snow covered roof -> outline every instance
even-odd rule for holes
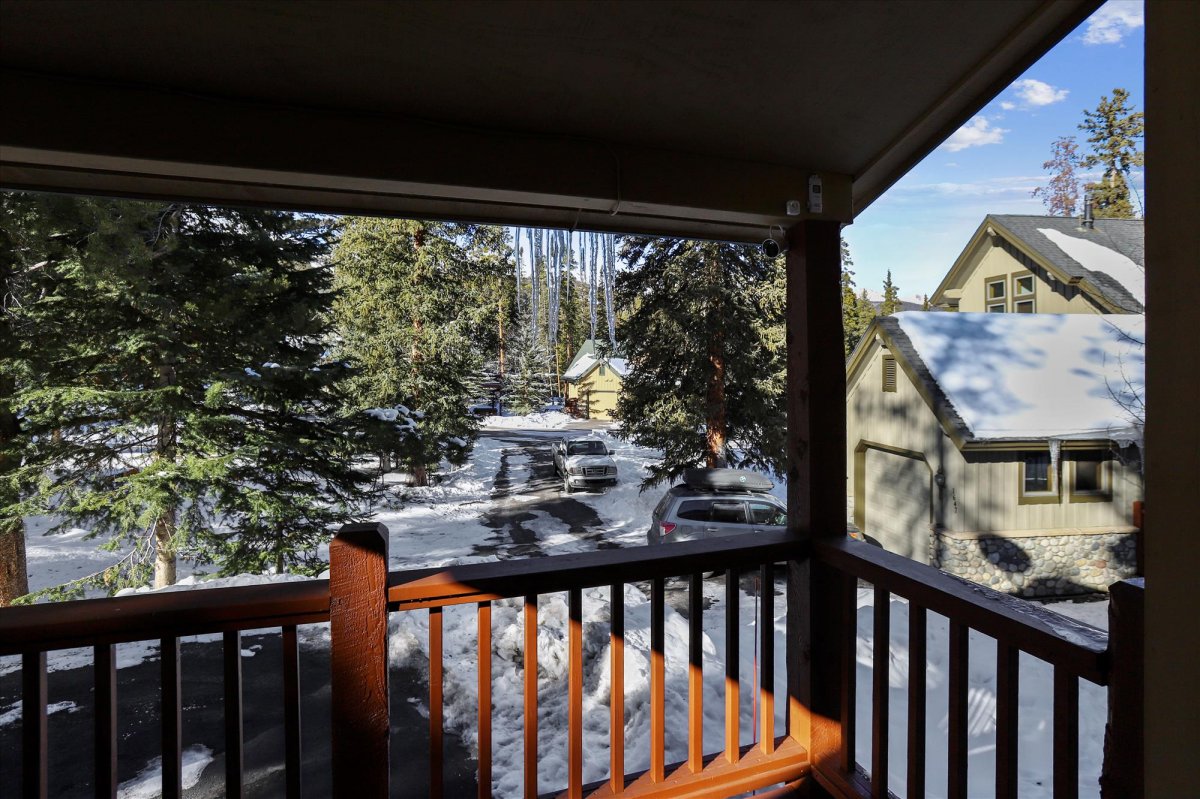
[[[605,363],[624,379],[628,372],[628,365],[626,359],[614,357],[605,359],[594,355],[585,355],[575,358],[569,368],[563,373],[562,380],[569,382],[578,381],[599,363]]]
[[[596,357],[592,354],[583,354],[574,358],[568,368],[564,372],[562,378],[567,381],[579,380],[597,361]]]
[[[932,396],[936,408],[964,433],[964,439],[977,441],[1088,438],[1125,440],[1141,438],[1134,412],[1145,400],[1145,318],[1141,315],[1062,315],[905,312],[876,320],[890,340],[893,354],[906,360]]]
[[[581,378],[591,370],[593,366],[602,361],[606,363],[623,378],[627,375],[628,369],[626,360],[618,355],[607,359],[597,355],[597,339],[587,339],[583,343],[563,373],[562,379],[567,382],[573,382]]]
[[[1138,313],[1145,311],[1144,224],[1142,220],[1096,219],[1092,229],[1083,228],[1077,218],[1024,215],[991,215],[993,219],[1032,250],[1038,253],[1066,277],[1086,280],[1109,302],[1122,310]]]

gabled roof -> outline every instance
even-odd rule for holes
[[[1066,276],[1088,281],[1104,299],[1128,312],[1143,312],[1145,292],[1144,220],[1096,219],[1092,229],[1084,228],[1076,218],[1016,215],[989,216],[1027,246],[1041,255]],[[1082,247],[1075,245],[1071,241],[1084,243]]]
[[[626,360],[620,356],[619,350],[613,357],[605,358],[597,355],[597,343],[595,339],[586,339],[564,371],[562,377],[563,382],[573,383],[583,378],[595,367],[601,363],[607,363],[622,379],[626,376],[628,369]]]
[[[931,298],[931,302],[940,303],[947,289],[959,287],[967,279],[966,267],[972,262],[970,256],[988,235],[999,235],[1065,283],[1077,286],[1115,312],[1144,313],[1145,285],[1144,225],[1142,220],[1096,219],[1092,229],[1083,227],[1078,218],[1031,215],[989,215],[983,221]]]
[[[876,319],[850,361],[852,375],[866,360],[863,356],[877,333],[959,444],[1066,439],[1139,440],[1138,414],[1144,418],[1144,315],[1063,315],[906,312]]]

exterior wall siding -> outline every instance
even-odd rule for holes
[[[1013,274],[1031,272],[1035,275],[1035,312],[1050,314],[1087,313],[1102,313],[1103,309],[1077,288],[1060,282],[1006,240],[998,239],[995,245],[984,242],[972,259],[973,263],[963,284],[958,310],[962,312],[985,312],[987,304],[985,290],[988,279],[1002,275],[1006,276],[1006,299],[1008,312],[1013,312]]]
[[[573,396],[577,396],[581,403],[586,401],[589,418],[611,420],[613,415],[622,385],[621,377],[608,366],[603,367],[605,374],[601,376],[599,366],[583,375],[573,390]]]

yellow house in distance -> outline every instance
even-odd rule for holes
[[[573,408],[576,414],[586,419],[612,420],[617,401],[628,368],[626,360],[620,357],[603,357],[597,354],[596,339],[588,339],[581,346],[564,372],[562,378],[568,408]]]

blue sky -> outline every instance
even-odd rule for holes
[[[1040,166],[1049,157],[1052,140],[1063,135],[1077,135],[1084,151],[1087,145],[1077,128],[1085,109],[1092,109],[1115,87],[1129,89],[1134,110],[1144,110],[1142,0],[1110,0],[872,205],[843,233],[850,247],[858,287],[879,291],[889,268],[904,298],[932,292],[987,213],[1046,213],[1041,199],[1029,196],[1033,187],[1044,184],[1048,176]],[[1141,192],[1141,175],[1134,175],[1134,186]]]

